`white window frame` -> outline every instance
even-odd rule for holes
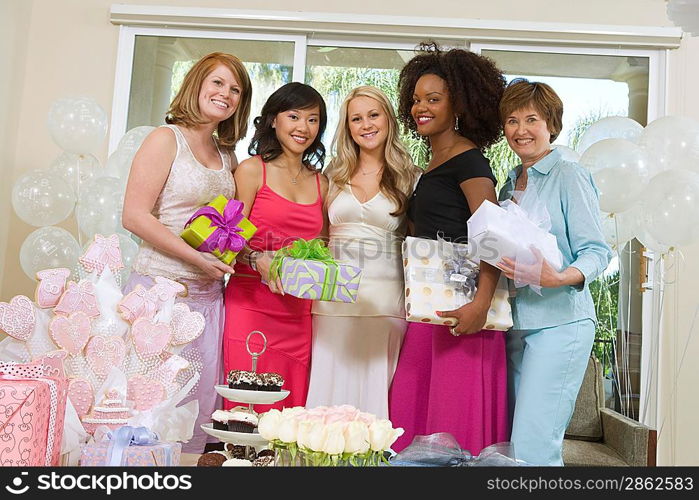
[[[128,114],[135,42],[137,36],[154,36],[180,38],[229,39],[258,41],[294,42],[294,62],[292,80],[302,82],[304,77],[306,53],[306,35],[298,35],[200,30],[175,28],[157,28],[137,26],[135,27],[121,26],[120,30],[113,98],[109,142],[109,154],[113,153],[117,147],[120,139],[126,131]]]
[[[649,59],[648,103],[647,119],[648,123],[657,118],[665,115],[666,103],[666,80],[665,76],[666,60],[666,50],[609,48],[591,47],[587,46],[565,47],[541,45],[520,45],[489,43],[472,43],[470,50],[479,54],[484,50],[497,50],[513,52],[541,52],[555,54],[590,55],[632,57],[645,57]]]

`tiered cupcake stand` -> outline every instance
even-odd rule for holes
[[[224,398],[232,402],[238,402],[247,403],[249,411],[254,414],[254,404],[272,404],[284,399],[291,393],[287,390],[272,391],[231,389],[226,385],[216,385],[215,390]],[[270,443],[257,433],[257,429],[251,433],[226,431],[213,428],[213,423],[201,424],[202,431],[217,438],[222,442],[251,447],[255,448],[256,452],[265,447]],[[252,371],[257,372],[257,358],[266,351],[267,339],[263,333],[257,330],[249,333],[246,339],[246,348],[252,359]],[[259,334],[263,340],[262,350],[258,352],[253,352],[250,347],[250,339],[255,334]]]

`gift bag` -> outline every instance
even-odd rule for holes
[[[475,294],[479,267],[479,262],[471,257],[468,245],[448,242],[442,239],[435,240],[411,237],[406,237],[403,246],[403,259],[405,278],[405,297],[406,317],[407,321],[455,326],[457,322],[455,318],[438,316],[435,311],[456,309],[472,301]],[[499,284],[493,297],[484,329],[491,330],[505,331],[512,327],[512,317],[508,291],[504,279]]]
[[[220,195],[207,205],[197,210],[187,222],[180,236],[191,246],[199,251],[212,253],[226,264],[230,264],[238,253],[245,245],[246,241],[253,236],[257,229],[249,220],[242,215],[243,203],[236,200],[227,200],[224,196]]]

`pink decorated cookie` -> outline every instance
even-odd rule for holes
[[[39,307],[46,308],[55,307],[58,303],[61,296],[64,292],[67,278],[70,276],[71,271],[66,268],[57,268],[55,269],[49,269],[37,272],[37,276],[39,283],[36,289],[36,302]]]
[[[73,405],[77,413],[80,418],[88,414],[94,402],[94,396],[93,389],[89,381],[83,378],[78,377],[69,379],[68,393],[68,397]]]
[[[158,307],[157,302],[142,285],[137,285],[132,291],[122,298],[117,305],[117,309],[124,319],[133,324],[137,319],[142,318],[153,319],[157,313]]]
[[[149,291],[157,300],[164,303],[177,296],[187,296],[187,290],[185,286],[180,283],[158,275],[155,279],[155,285],[153,285]]]
[[[56,316],[49,322],[49,333],[51,337],[57,345],[66,351],[72,356],[78,355],[88,342],[91,331],[91,326],[90,319],[84,312],[77,312],[66,316]]]
[[[64,350],[49,351],[38,358],[34,362],[41,365],[43,368],[45,376],[56,378],[65,378],[65,372],[63,363],[69,354]]]
[[[86,347],[86,357],[91,367],[95,374],[102,376],[106,375],[112,367],[116,367],[120,368],[124,360],[126,352],[126,347],[124,341],[119,337],[113,336],[95,335],[89,341]]]
[[[4,302],[0,302],[0,329],[15,339],[22,341],[26,341],[32,336],[36,320],[34,306],[31,300],[27,296],[19,295],[12,298],[9,303]]]
[[[157,356],[166,348],[170,341],[172,334],[170,326],[164,323],[156,323],[146,318],[139,318],[133,324],[131,331],[136,352],[141,359],[145,359]]]
[[[86,252],[79,259],[85,270],[89,272],[96,270],[101,273],[106,265],[115,273],[124,268],[119,241],[117,234],[106,237],[100,234],[95,234],[93,241]]]
[[[188,343],[199,337],[203,331],[205,326],[205,321],[204,316],[200,313],[195,311],[191,311],[188,305],[184,303],[176,303],[173,309],[172,318],[170,323],[173,335],[172,340],[172,345],[179,345]]]
[[[164,383],[167,386],[172,385],[179,372],[185,368],[189,367],[190,363],[182,357],[168,352],[163,352],[160,357],[163,363],[154,370],[153,376]]]
[[[127,385],[127,400],[133,401],[135,410],[145,411],[150,409],[165,400],[166,392],[163,384],[156,380],[149,380],[143,375],[138,374],[129,378]]]
[[[63,294],[54,310],[55,314],[60,314],[69,315],[76,312],[82,312],[89,317],[96,317],[100,315],[95,292],[94,284],[87,280],[82,280],[78,283],[69,280],[66,291]]]

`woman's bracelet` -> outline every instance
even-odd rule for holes
[[[258,251],[252,250],[248,255],[248,261],[250,266],[253,270],[257,272],[257,264],[256,266],[257,255],[261,253]]]

